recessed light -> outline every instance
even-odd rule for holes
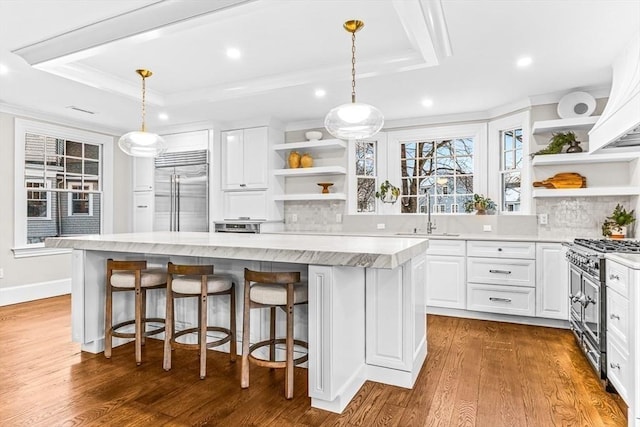
[[[316,89],[315,92],[315,96],[319,98],[321,98],[325,96],[326,95],[326,91],[323,89]]]
[[[240,50],[236,48],[229,48],[226,50],[226,54],[229,58],[233,59],[237,59],[240,58],[241,54]]]
[[[521,68],[526,67],[532,64],[532,58],[528,56],[527,57],[523,57],[517,60],[517,66]]]
[[[421,102],[424,107],[432,107],[433,105],[433,100],[429,99],[425,99],[421,101]]]
[[[169,119],[169,117],[167,113],[159,113],[158,115],[158,119],[165,121]]]
[[[2,64],[0,64],[0,75],[5,75],[9,73],[9,69],[6,65]]]

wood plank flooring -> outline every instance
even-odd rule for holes
[[[296,369],[294,400],[284,400],[283,371],[252,367],[250,389],[240,389],[240,363],[231,364],[225,354],[209,351],[207,378],[199,381],[197,353],[176,350],[172,371],[162,370],[162,343],[149,338],[143,352],[143,364],[136,368],[132,344],[115,348],[112,359],[81,352],[78,345],[70,342],[70,297],[64,296],[0,308],[0,426],[190,426],[469,426],[488,427],[511,426],[626,426],[626,421],[614,398],[603,390],[569,331],[555,329],[428,315],[428,356],[413,390],[367,382],[342,415],[311,408],[307,392],[307,374],[305,369]]]

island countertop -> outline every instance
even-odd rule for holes
[[[45,247],[68,248],[87,250],[189,256],[296,263],[317,265],[352,266],[375,268],[394,268],[425,252],[428,246],[428,240],[404,237],[343,236],[276,234],[211,233],[204,232],[150,232],[46,238]]]

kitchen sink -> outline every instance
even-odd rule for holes
[[[402,236],[407,236],[428,237],[457,237],[461,235],[457,233],[431,233],[431,234],[416,232],[418,233],[408,232],[399,232],[395,235]]]

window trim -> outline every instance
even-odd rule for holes
[[[486,169],[487,151],[487,123],[480,123],[458,124],[388,132],[388,147],[387,158],[398,160],[389,163],[387,177],[379,175],[379,179],[387,179],[391,182],[401,182],[400,147],[400,143],[410,139],[436,140],[467,137],[474,139],[474,153],[473,157],[474,173],[473,184],[475,193],[487,194],[487,181],[486,174],[482,173]],[[401,215],[425,215],[422,213],[400,213],[400,205],[394,207],[394,213]],[[458,213],[433,213],[437,215],[467,215],[463,212]]]
[[[25,179],[25,134],[30,133],[55,137],[68,140],[80,141],[98,145],[102,145],[102,178],[103,208],[101,220],[101,234],[113,233],[113,201],[114,137],[107,135],[60,125],[56,125],[27,119],[15,118],[14,125],[14,146],[15,150],[14,163],[14,245],[13,250],[15,258],[34,256],[49,255],[53,253],[68,253],[68,250],[61,251],[50,248],[44,248],[44,243],[27,244],[27,215]]]
[[[499,215],[527,215],[531,213],[532,209],[531,191],[530,150],[530,111],[527,110],[489,121],[488,126],[488,160],[487,175],[489,178],[488,187],[488,192],[491,198],[497,201]],[[502,148],[501,133],[506,130],[514,129],[515,128],[521,128],[523,135],[522,145],[523,155],[523,162],[520,169],[521,177],[521,207],[520,211],[503,211],[502,194],[502,158]]]

